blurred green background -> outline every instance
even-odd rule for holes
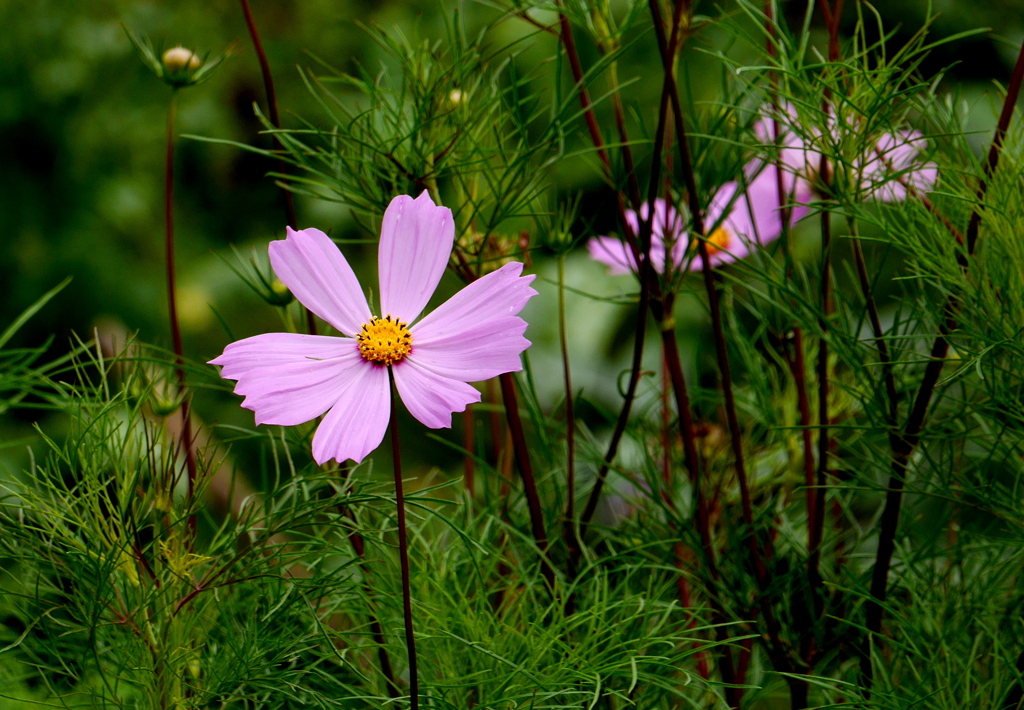
[[[181,93],[178,132],[267,146],[252,104],[264,105],[263,83],[238,1],[142,2],[127,0],[0,0],[0,249],[0,327],[69,274],[74,281],[21,332],[15,344],[35,346],[53,335],[52,355],[68,350],[72,331],[87,339],[96,324],[117,322],[147,341],[169,347],[163,253],[162,196],[164,134],[169,89],[151,75],[133,53],[122,24],[167,47],[179,44],[216,55],[236,41],[238,50],[206,83]],[[228,146],[183,139],[178,141],[176,214],[181,319],[187,355],[199,362],[216,356],[230,338],[209,305],[222,314],[236,338],[281,328],[278,314],[254,295],[216,254],[231,258],[232,243],[244,251],[283,236],[284,216],[280,192],[264,174],[276,166],[259,156]],[[408,36],[440,40],[446,4],[432,0],[253,0],[253,8],[275,75],[284,125],[299,126],[299,117],[322,123],[321,114],[300,80],[296,67],[315,65],[314,56],[342,69],[377,66],[382,54],[358,23],[400,28]],[[1005,81],[1024,28],[1024,2],[943,0],[931,4],[938,15],[931,32],[937,38],[977,27],[994,27],[999,36],[989,33],[941,47],[921,69],[929,75],[948,68],[944,90],[960,93],[979,132],[992,126],[991,80]],[[571,296],[572,349],[578,385],[596,401],[617,402],[615,376],[628,348],[628,309]],[[526,312],[541,392],[551,403],[558,395],[557,332],[551,286],[538,280],[542,293]],[[560,168],[550,179],[561,193],[582,190],[585,217],[600,228],[614,229],[605,188],[594,171]],[[723,49],[729,38],[714,26],[693,40],[686,59],[697,99],[714,99],[721,76],[713,58],[698,49]],[[342,205],[299,198],[299,224],[321,228],[335,236],[365,238]],[[661,74],[651,42],[640,42],[627,52],[619,76],[641,80],[631,89],[639,98],[656,91]],[[923,0],[892,0],[876,7],[897,45],[922,25],[929,5]],[[579,250],[570,260],[570,283],[593,293],[620,294],[634,289],[630,278],[610,279]],[[204,419],[251,424],[251,414],[237,409],[237,398],[208,396],[198,404]],[[41,414],[30,410],[0,415],[0,442],[19,438]],[[496,15],[486,4],[462,3],[468,24],[479,27]],[[511,21],[500,29],[506,39],[532,32],[524,23]],[[783,9],[791,23],[799,23],[807,5],[789,1]],[[702,2],[697,11],[713,16],[734,11],[733,6]],[[543,253],[536,253],[533,267],[551,277],[554,271]],[[703,337],[702,315],[694,313],[691,338]],[[554,46],[542,37],[530,56],[541,57]],[[584,38],[580,43],[585,63],[594,61],[595,50]],[[18,466],[19,453],[0,450],[8,466]],[[854,3],[848,3],[846,27],[854,21]]]

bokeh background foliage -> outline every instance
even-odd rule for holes
[[[0,470],[6,485],[0,708],[36,705],[159,707],[383,707],[391,703],[376,649],[377,619],[400,676],[404,667],[387,450],[381,449],[347,484],[308,462],[309,427],[261,432],[204,362],[231,340],[301,322],[297,308],[284,313],[262,301],[231,267],[252,257],[265,269],[265,244],[283,235],[283,200],[272,180],[259,71],[237,3],[8,2],[0,13],[0,327],[34,310],[6,343],[0,369]],[[857,609],[862,599],[888,445],[870,370],[853,366],[871,357],[846,245],[838,244],[835,417],[854,422],[842,437],[840,477],[849,487],[834,500],[846,527],[828,546],[828,612],[817,627],[802,626],[801,549],[806,531],[794,509],[798,479],[794,406],[773,325],[816,320],[770,259],[731,273],[730,327],[763,527],[777,526],[774,601],[793,644],[822,644],[811,704],[830,707],[997,707],[1014,681],[1020,613],[1020,332],[1021,216],[1014,207],[987,213],[979,271],[963,278],[945,230],[917,203],[884,209],[850,200],[836,214],[857,221],[880,284],[879,298],[899,362],[916,360],[945,294],[960,293],[961,329],[935,421],[908,503],[888,627],[893,640],[876,661],[876,691],[866,700],[856,688]],[[276,77],[291,162],[297,163],[299,225],[320,227],[342,243],[363,283],[373,283],[376,227],[392,194],[437,188],[465,234],[496,230],[495,242],[476,254],[484,265],[525,251],[541,293],[524,313],[532,342],[524,404],[552,531],[558,531],[564,494],[554,237],[616,233],[615,186],[605,184],[579,115],[570,75],[554,39],[488,3],[265,1],[254,7]],[[714,645],[708,614],[681,612],[670,540],[700,546],[667,503],[638,504],[639,491],[659,481],[659,383],[646,376],[621,464],[575,584],[554,600],[542,584],[509,456],[492,461],[491,404],[480,408],[476,444],[484,479],[472,503],[461,489],[463,430],[428,434],[403,418],[414,533],[416,611],[434,707],[722,707],[723,691],[699,673]],[[986,149],[1001,97],[991,82],[1005,83],[1024,30],[1024,6],[1015,2],[929,4],[908,0],[875,7],[859,37],[896,50],[929,21],[929,42],[975,28],[995,27],[937,46],[921,58],[908,104],[889,107],[932,137],[930,156],[951,176],[936,201],[960,225],[970,212],[977,155]],[[181,318],[197,415],[216,427],[217,465],[231,467],[231,487],[257,494],[250,506],[230,511],[223,490],[198,507],[201,547],[188,548],[181,502],[152,482],[175,461],[151,412],[165,392],[167,332],[161,232],[163,133],[169,91],[133,55],[122,24],[162,42],[217,54],[237,40],[237,51],[207,82],[180,95],[177,214]],[[679,64],[694,130],[698,171],[709,186],[732,178],[755,147],[747,127],[764,93],[763,73],[730,71],[763,60],[755,18],[737,4],[698,4],[708,23],[690,38]],[[634,322],[635,281],[609,278],[578,246],[567,253],[567,308],[579,406],[581,477],[593,476],[620,399]],[[720,530],[732,645],[752,648],[744,707],[787,707],[790,684],[760,649],[752,580],[737,531],[725,515]],[[712,475],[729,480],[710,329],[697,279],[683,283],[675,317]],[[632,133],[645,175],[662,73],[642,2],[616,56]],[[989,198],[992,205],[1019,204],[1021,143],[1013,137]],[[809,219],[794,230],[798,280],[812,293],[819,228]],[[572,2],[585,67],[608,66],[590,35],[593,19]],[[92,335],[107,344],[134,338],[136,363],[111,363]],[[796,33],[804,20],[804,3],[784,2],[780,20]],[[826,33],[816,12],[809,26],[810,45],[825,53]],[[899,385],[910,396],[920,372],[911,365]],[[709,580],[688,574],[699,607]],[[612,136],[609,101],[599,101],[596,114]],[[841,34],[854,36],[858,13],[848,8]],[[141,572],[131,560],[144,547],[154,568]],[[591,93],[603,96],[610,79],[597,70]],[[655,334],[644,367],[660,370]],[[811,92],[797,77],[786,90],[807,99]],[[545,25],[558,17],[545,6],[533,13]],[[896,273],[916,278],[913,289],[889,280]],[[553,216],[568,201],[577,207],[563,221]],[[862,97],[873,89],[867,59]],[[385,156],[378,145],[405,134]],[[356,529],[367,555],[352,553]],[[611,3],[618,18],[634,5]],[[460,286],[450,274],[441,295]]]

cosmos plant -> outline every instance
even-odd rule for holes
[[[390,419],[389,370],[404,404],[415,418],[429,428],[450,428],[452,414],[481,399],[480,392],[467,384],[522,369],[519,356],[530,344],[523,336],[527,324],[517,315],[536,292],[529,286],[535,276],[522,276],[522,263],[510,263],[467,286],[425,317],[419,317],[441,279],[452,251],[455,230],[450,209],[435,205],[425,190],[417,199],[401,195],[392,200],[383,217],[378,258],[381,315],[373,315],[350,265],[327,235],[317,229],[288,230],[287,240],[272,242],[269,248],[273,269],[301,303],[337,330],[340,336],[316,336],[288,333],[265,334],[232,343],[211,363],[222,367],[222,377],[238,381],[234,392],[246,397],[241,405],[256,412],[256,424],[298,425],[325,414],[312,442],[316,462],[360,460],[381,443]]]
[[[234,270],[254,292],[246,302],[203,282],[224,332],[176,322],[176,276],[198,293],[194,236],[211,227],[203,210],[189,218],[190,239],[174,243],[174,151],[193,114],[168,115],[164,178],[170,350],[108,331],[45,364],[45,347],[13,348],[15,333],[60,287],[0,331],[0,406],[37,419],[40,436],[0,442],[0,468],[24,458],[24,470],[1,476],[0,698],[29,706],[175,709],[336,707],[372,710],[676,710],[1019,708],[1024,706],[1020,625],[1024,599],[1024,412],[1022,130],[1014,115],[1024,80],[1024,49],[1016,60],[985,156],[973,152],[983,118],[944,96],[946,81],[920,75],[935,37],[877,27],[869,3],[807,2],[802,25],[792,4],[736,0],[725,10],[692,2],[452,2],[400,32],[366,23],[382,62],[336,57],[354,72],[300,69],[319,113],[277,105],[270,60],[288,49],[278,35],[268,57],[257,30],[267,6],[240,1],[254,51],[218,66],[260,68],[267,92],[256,112],[267,132],[252,146],[289,196],[270,236],[247,221],[253,257]],[[226,83],[203,81],[220,60],[176,46],[165,54],[131,34],[140,58],[180,101]],[[231,331],[256,324],[262,334],[236,340]],[[358,243],[374,243],[366,273]],[[399,443],[399,414],[413,436]],[[329,199],[344,210],[310,209]]]

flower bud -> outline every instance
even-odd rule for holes
[[[293,295],[286,285],[279,279],[274,278],[270,285],[270,296],[265,298],[271,305],[280,306],[287,306],[293,299]]]
[[[177,46],[166,51],[163,55],[162,60],[165,70],[171,75],[177,75],[198,69],[203,62],[192,51],[181,46]]]

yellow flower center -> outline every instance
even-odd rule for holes
[[[706,240],[708,254],[710,255],[720,251],[726,250],[729,248],[732,237],[731,233],[723,226],[716,229]]]
[[[412,341],[411,334],[406,324],[388,314],[384,319],[373,316],[369,323],[363,325],[361,331],[356,337],[361,355],[364,359],[377,364],[388,366],[400,361],[412,351]]]

